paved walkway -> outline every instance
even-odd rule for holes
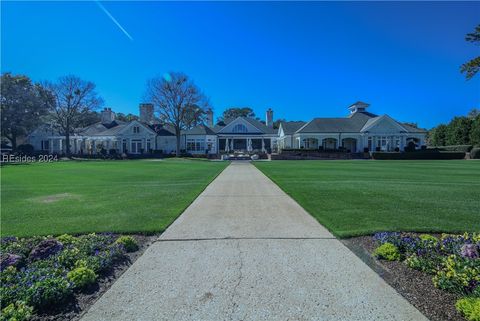
[[[222,320],[357,320],[402,321],[427,319],[386,283],[288,196],[250,163],[237,162],[230,165],[191,205],[94,305],[84,317],[82,321],[119,320],[166,320],[170,321],[183,320],[201,321]]]

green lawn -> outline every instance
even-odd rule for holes
[[[164,230],[228,164],[224,162],[214,162],[170,159],[163,161],[101,161],[65,162],[22,165],[9,165],[1,168],[1,236],[11,235],[22,236],[71,233],[100,232],[104,231],[123,232],[156,232]]]
[[[340,237],[368,234],[377,231],[461,232],[465,231],[480,231],[480,162],[476,161],[274,161],[270,162],[258,162],[254,164],[291,196],[320,222],[336,235]]]

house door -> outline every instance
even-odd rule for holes
[[[133,154],[137,154],[141,153],[142,145],[142,144],[141,140],[132,140],[131,146],[132,145],[131,149],[131,153]]]

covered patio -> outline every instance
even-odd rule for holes
[[[244,137],[227,136],[223,137],[219,137],[218,139],[219,153],[230,153],[234,152],[251,153],[266,153],[270,151],[272,147],[271,138],[259,137]]]

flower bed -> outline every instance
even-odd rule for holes
[[[126,237],[107,233],[93,234],[79,236],[65,235],[55,237],[44,237],[22,238],[8,237],[1,239],[0,248],[2,255],[1,260],[0,283],[0,296],[2,300],[2,316],[0,320],[27,320],[33,317],[37,320],[39,315],[54,315],[62,313],[62,309],[86,293],[95,292],[99,290],[98,284],[105,278],[110,275],[115,268],[128,262],[131,255],[126,252],[136,251],[139,247],[135,238],[130,236]],[[62,319],[70,319],[70,316]]]
[[[430,275],[433,283],[436,288],[446,291],[460,297],[456,304],[456,308],[467,320],[480,321],[480,234],[472,233],[467,233],[460,235],[441,234],[441,238],[426,234],[419,235],[408,233],[383,232],[376,233],[373,237],[378,247],[373,251],[373,255],[381,260],[400,261],[408,267]]]

